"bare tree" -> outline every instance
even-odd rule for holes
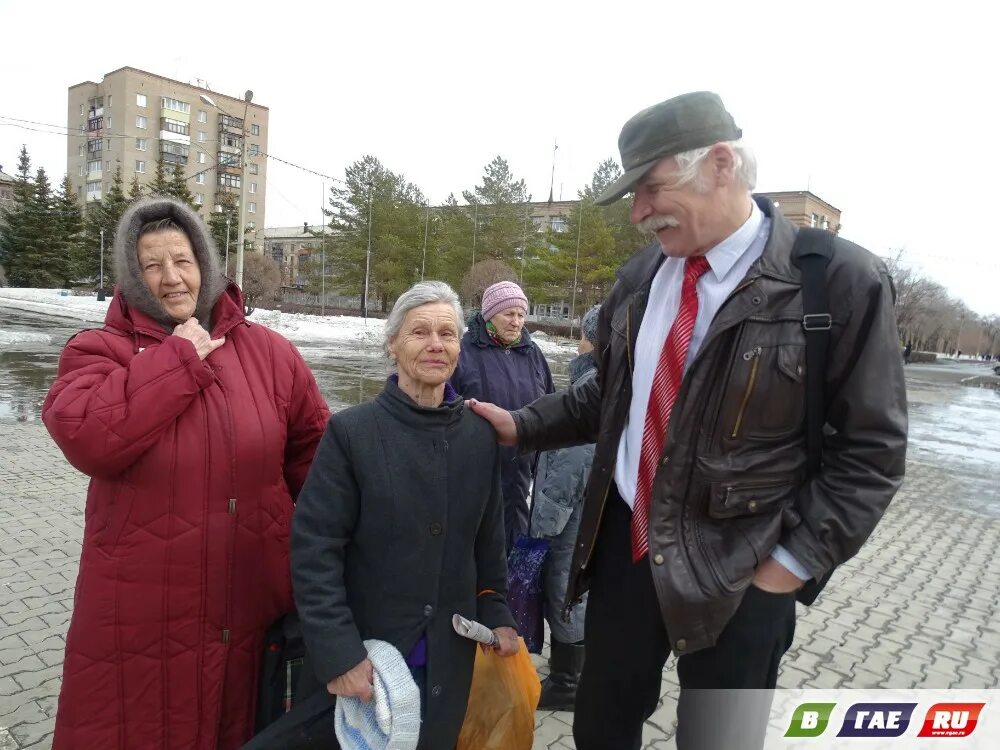
[[[272,258],[262,253],[250,252],[245,254],[244,261],[244,270],[243,289],[245,312],[248,316],[258,307],[272,304],[277,301],[280,289],[281,277],[280,270]]]
[[[461,285],[461,293],[463,298],[476,308],[480,307],[483,293],[490,286],[501,281],[517,281],[518,276],[508,265],[499,260],[491,258],[475,264],[464,276]]]

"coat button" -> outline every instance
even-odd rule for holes
[[[439,685],[434,685],[431,690],[431,694],[435,697],[439,697],[442,692],[442,687]]]
[[[763,299],[759,296],[755,296],[753,297],[752,297],[751,301],[753,305],[760,305]]]
[[[752,512],[756,512],[758,508],[758,502],[755,500],[750,500],[747,504],[748,511]]]
[[[686,639],[680,639],[675,642],[675,647],[677,651],[683,651],[686,647]]]
[[[442,524],[435,522],[430,525],[430,531],[431,535],[436,536],[441,534],[443,529]]]
[[[429,604],[424,607],[424,615],[429,617],[433,614],[434,608],[432,605]]]
[[[656,554],[653,558],[653,560],[654,564],[658,565],[658,566],[663,564],[664,562],[664,558],[662,554]]]

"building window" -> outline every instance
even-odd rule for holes
[[[112,105],[113,101],[113,97],[112,95],[108,95],[107,107],[108,105],[109,109]]]
[[[200,173],[196,175],[196,183],[200,185],[204,185],[205,183],[205,177],[204,173]]]
[[[196,194],[194,198],[194,200],[195,204],[200,206],[204,204],[204,196],[201,194]]]
[[[109,172],[111,171],[111,164],[110,160],[106,160],[105,163],[105,170]]]
[[[255,194],[256,192],[256,183],[251,182],[249,185],[249,190],[250,194]]]
[[[79,156],[82,157],[85,155],[85,148],[86,148],[85,144],[80,144],[79,149]]]
[[[109,114],[106,120],[106,126],[108,130],[113,130],[112,121],[112,120]]]
[[[145,161],[137,160],[135,162],[135,173],[145,173]]]
[[[228,166],[239,167],[240,158],[238,154],[232,154],[220,151],[217,155],[217,161],[220,166]]]
[[[105,142],[105,149],[109,151],[111,151],[112,147],[112,143],[111,139],[106,139]]]
[[[135,120],[136,128],[143,129],[147,129],[147,118],[144,116],[136,116],[136,122]]]
[[[247,209],[248,213],[255,213],[256,211],[256,203],[254,202],[248,202],[248,206]]]
[[[79,174],[81,177],[85,176],[85,167],[82,163],[79,168]]]
[[[141,151],[147,151],[147,139],[143,138],[136,138],[135,140],[136,150]]]
[[[258,165],[255,163],[250,163],[249,166],[249,173],[253,175],[257,175],[258,173]]]
[[[241,183],[239,175],[225,174],[218,174],[218,183],[220,187],[240,188]]]
[[[99,174],[102,170],[102,162],[98,160],[94,161],[88,161],[87,165],[87,169],[88,175],[93,174]]]
[[[249,156],[257,156],[259,153],[259,148],[258,144],[250,144],[249,149]]]
[[[84,116],[85,114],[85,105],[81,103],[80,106],[80,116]]]
[[[260,134],[260,129],[258,124],[252,124],[251,127],[251,135],[255,136],[259,136]]]
[[[204,131],[198,131],[198,142],[203,143],[207,142],[207,133]]]
[[[188,114],[190,113],[190,104],[173,98],[165,97],[161,97],[161,108]]]
[[[198,163],[201,164],[205,164],[206,162],[206,154],[203,152],[199,152],[198,157]]]
[[[136,94],[136,102],[137,106],[143,108],[147,107],[147,99],[146,95],[142,94]]]
[[[207,123],[207,112],[203,110],[199,110],[198,117],[198,123]]]
[[[552,217],[550,226],[552,231],[559,233],[565,232],[567,228],[565,219],[561,217]]]
[[[101,152],[104,141],[103,139],[92,139],[87,141],[87,149],[89,153],[96,153]]]

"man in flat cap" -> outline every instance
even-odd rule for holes
[[[833,568],[854,555],[875,527],[903,478],[907,425],[905,392],[893,306],[893,287],[883,264],[866,250],[836,237],[825,281],[829,302],[827,365],[822,373],[824,433],[819,471],[807,470],[806,341],[801,272],[790,256],[798,230],[763,197],[753,196],[756,163],[719,96],[697,91],[657,104],[629,119],[618,140],[625,172],[597,200],[606,204],[633,192],[632,222],[658,240],[625,263],[599,317],[596,377],[581,387],[543,397],[515,413],[476,403],[475,410],[492,422],[502,443],[533,451],[597,441],[571,575],[568,603],[589,589],[585,664],[577,695],[574,734],[578,750],[639,749],[643,723],[658,706],[663,665],[671,651],[679,657],[678,748],[714,750],[761,746],[770,698],[766,689],[775,687],[779,662],[794,638],[796,593],[805,585],[813,598]],[[740,716],[738,709],[756,705],[756,716]],[[739,697],[767,695],[763,703]]]

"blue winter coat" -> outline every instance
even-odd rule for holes
[[[451,382],[455,391],[467,399],[471,398],[495,404],[509,410],[518,410],[541,396],[555,391],[549,366],[542,352],[532,340],[527,330],[523,330],[520,343],[510,348],[501,347],[490,338],[483,315],[478,314],[468,323],[468,329],[462,339],[459,361]],[[505,513],[505,524],[508,550],[518,533],[527,533],[529,514],[528,497],[535,454],[522,455],[514,448],[501,447],[501,479]]]

